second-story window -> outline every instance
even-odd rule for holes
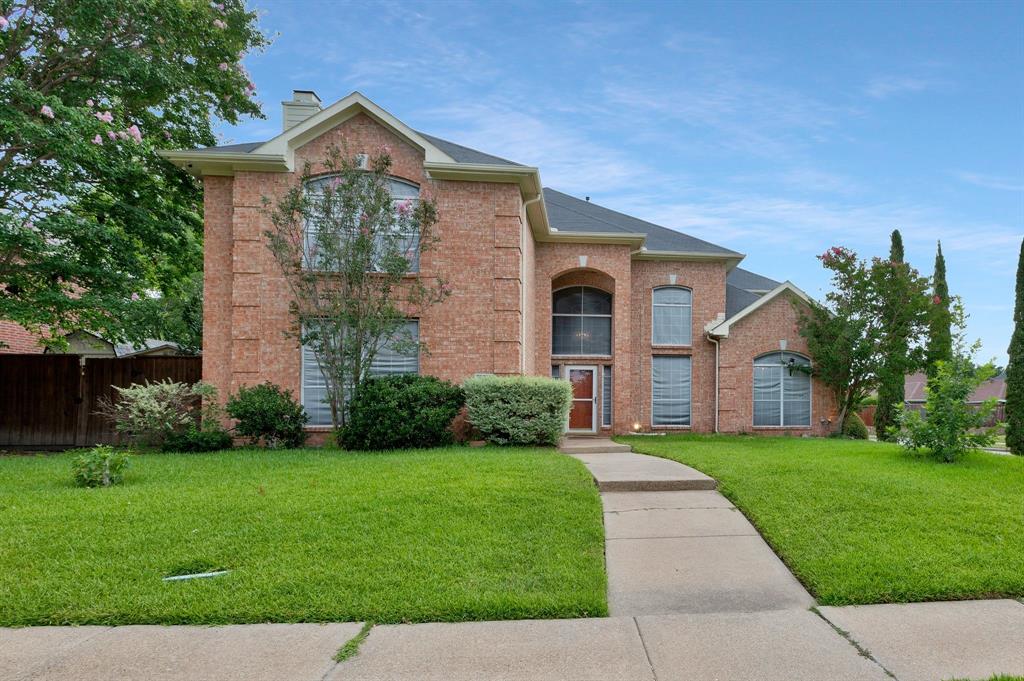
[[[552,299],[552,354],[571,356],[610,356],[612,344],[612,294],[591,287],[575,286],[554,291]]]
[[[415,184],[394,178],[390,178],[387,183],[395,211],[413,211],[419,200],[419,187]],[[414,229],[397,234],[397,250],[410,262],[409,271],[419,272],[419,231]],[[305,245],[307,254],[317,247],[318,239],[324,234],[315,224],[307,224],[305,234]],[[306,190],[309,195],[315,198],[332,180],[333,176],[325,176],[307,183]],[[393,243],[392,238],[382,235],[376,239],[375,257],[380,258],[385,250],[385,243]],[[354,233],[358,228],[358,216],[354,215],[349,220],[339,216],[338,220],[349,223],[346,228]],[[308,258],[315,266],[323,261],[314,254]],[[331,229],[340,233],[346,230]]]
[[[652,319],[652,344],[665,346],[674,345],[687,346],[692,344],[692,294],[690,289],[681,287],[670,286],[653,289]]]

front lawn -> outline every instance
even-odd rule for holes
[[[1024,596],[1024,459],[976,452],[957,464],[941,464],[905,455],[898,446],[872,442],[818,439],[672,435],[663,437],[641,436],[619,438],[639,451],[680,461],[717,478],[722,491],[751,521],[822,605],[836,605]]]
[[[152,454],[133,457],[124,486],[89,490],[71,486],[71,455],[0,457],[0,625],[279,622],[365,620],[387,622],[600,616],[607,614],[601,504],[589,474],[579,462],[546,449],[452,448],[384,454],[354,454],[328,450],[261,451],[241,450],[210,454]],[[161,577],[217,569],[231,569],[229,575],[165,583]]]

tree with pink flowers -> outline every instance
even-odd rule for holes
[[[213,4],[197,0],[1,0],[0,5],[0,317],[39,332],[53,344],[60,344],[64,332],[83,328],[112,340],[138,340],[152,331],[135,323],[134,307],[168,302],[187,293],[202,265],[202,215],[200,183],[159,156],[160,149],[216,145],[211,116],[230,122],[261,114],[252,83],[240,63],[247,52],[263,48],[268,41],[241,0]]]
[[[391,151],[385,147],[371,155],[346,153],[336,147],[329,150],[321,168],[306,165],[298,181],[279,200],[263,199],[271,227],[265,233],[268,247],[281,268],[290,290],[292,327],[286,332],[311,351],[323,375],[334,428],[346,425],[346,402],[351,390],[371,375],[373,361],[385,346],[399,353],[427,352],[428,347],[406,329],[406,320],[420,318],[428,308],[445,300],[452,293],[446,281],[420,273],[421,256],[432,249],[437,239],[433,229],[438,221],[436,203],[416,187],[393,178]]]
[[[813,373],[834,395],[838,412],[832,426],[835,433],[841,433],[846,419],[879,384],[889,363],[890,336],[895,329],[907,343],[907,358],[901,368],[913,368],[923,357],[922,341],[927,333],[929,311],[928,280],[907,264],[895,259],[874,258],[870,261],[861,260],[853,250],[835,246],[818,257],[822,265],[832,273],[832,288],[821,302],[798,306],[800,334],[806,339],[813,362]],[[896,300],[901,301],[898,306],[891,303]]]

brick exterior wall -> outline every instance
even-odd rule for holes
[[[43,347],[39,344],[37,336],[14,322],[4,320],[0,320],[0,341],[4,345],[0,345],[0,354],[38,354],[43,352]]]
[[[450,282],[454,293],[446,301],[431,308],[420,321],[420,337],[428,349],[421,359],[421,372],[457,382],[476,373],[520,374],[524,372],[524,290],[533,272],[523,262],[524,249],[532,249],[532,237],[525,233],[522,200],[517,185],[476,182],[431,181],[424,175],[423,153],[361,113],[296,150],[296,169],[310,162],[315,172],[324,170],[322,162],[332,145],[352,154],[376,152],[386,145],[391,149],[394,176],[420,185],[422,193],[436,200],[440,219],[435,229],[440,245],[421,257],[421,277],[439,277]],[[223,399],[242,385],[270,381],[301,394],[301,352],[295,340],[286,335],[291,326],[288,285],[264,241],[269,221],[262,211],[262,197],[279,198],[298,179],[299,173],[238,172],[232,177],[206,177],[206,227],[204,335],[204,379],[218,385]]]
[[[520,192],[516,184],[431,180],[425,176],[423,152],[364,114],[357,114],[295,151],[296,169],[308,162],[320,173],[329,147],[337,146],[350,155],[376,152],[385,145],[391,149],[395,176],[416,184],[438,204],[437,247],[421,256],[421,277],[447,279],[454,293],[446,301],[429,309],[420,321],[420,338],[428,348],[419,361],[422,373],[458,382],[477,373],[550,375],[552,364],[580,364],[597,366],[598,424],[601,415],[600,386],[603,365],[613,367],[613,426],[598,431],[629,432],[637,422],[644,431],[651,429],[651,357],[656,354],[682,354],[692,357],[691,431],[710,432],[715,428],[715,346],[704,336],[704,326],[725,310],[725,263],[634,260],[627,245],[534,242]],[[301,351],[290,332],[289,289],[263,238],[270,222],[263,212],[263,198],[279,198],[300,174],[240,171],[233,177],[205,177],[205,253],[203,378],[217,386],[223,399],[243,385],[272,381],[299,395],[301,391]],[[725,432],[752,432],[752,362],[755,355],[778,349],[778,339],[787,338],[791,351],[807,350],[795,330],[796,315],[788,301],[776,300],[735,326],[722,345],[720,429]],[[594,286],[613,294],[613,354],[603,357],[552,357],[551,352],[551,298],[553,289],[574,285]],[[652,290],[668,284],[674,274],[675,284],[693,290],[691,346],[657,349],[651,339]],[[798,432],[821,434],[828,430],[818,422],[833,412],[830,396],[815,384],[811,427]]]
[[[791,295],[783,293],[731,327],[729,337],[721,341],[720,358],[720,432],[777,435],[827,435],[831,429],[829,422],[835,419],[837,412],[834,399],[828,389],[815,379],[812,384],[811,425],[803,428],[753,427],[753,359],[762,354],[779,351],[779,340],[787,340],[787,351],[808,355],[807,344],[797,331],[798,314]]]

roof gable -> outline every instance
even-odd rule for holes
[[[783,294],[788,293],[809,304],[812,303],[811,299],[800,289],[790,282],[785,281],[768,293],[758,297],[747,305],[730,316],[710,322],[704,327],[708,334],[720,338],[728,337],[731,326],[760,309],[772,300]]]

